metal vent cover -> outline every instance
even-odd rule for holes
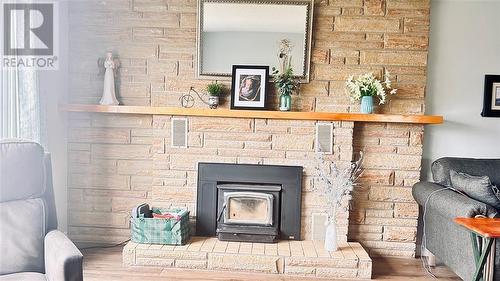
[[[171,147],[176,148],[187,148],[188,132],[188,122],[187,118],[172,118],[171,121]]]
[[[316,152],[327,154],[332,154],[333,152],[333,123],[317,123],[316,126]]]

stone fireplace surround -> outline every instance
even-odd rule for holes
[[[317,184],[312,176],[315,164],[315,120],[289,120],[237,118],[189,117],[188,148],[174,148],[169,145],[171,116],[165,115],[106,114],[98,113],[70,113],[73,124],[80,124],[77,130],[71,131],[70,149],[80,152],[72,161],[79,161],[78,169],[70,171],[70,183],[87,195],[100,194],[100,199],[111,199],[111,205],[103,203],[102,208],[94,211],[103,215],[102,220],[94,217],[86,223],[81,221],[82,227],[87,227],[98,233],[109,232],[116,222],[108,219],[121,212],[112,204],[125,194],[139,194],[140,190],[135,180],[153,178],[153,192],[143,197],[137,197],[135,203],[127,197],[122,210],[125,219],[129,217],[130,207],[145,201],[157,206],[189,208],[195,216],[196,193],[190,193],[190,186],[196,186],[197,164],[203,162],[304,166],[303,176],[301,232],[303,240],[298,242],[278,243],[277,248],[249,243],[220,243],[209,238],[195,237],[189,245],[183,246],[139,245],[131,243],[124,249],[124,262],[129,265],[146,265],[186,267],[192,262],[196,268],[238,270],[248,270],[264,272],[332,277],[366,278],[371,273],[371,261],[363,247],[358,243],[347,243],[347,225],[359,224],[355,215],[350,222],[348,209],[337,214],[336,219],[339,230],[337,239],[342,246],[339,252],[325,253],[320,242],[312,236],[311,223],[315,213],[322,212],[325,208],[324,196],[313,187]],[[354,121],[333,121],[333,154],[325,155],[326,161],[334,161],[338,166],[349,165],[353,157],[353,149],[360,144],[353,141]],[[423,126],[418,124],[390,124],[383,124],[371,133],[381,137],[388,130],[401,129],[401,139],[415,136]],[[414,171],[413,164],[403,161],[392,161],[376,153],[374,158],[368,153],[364,163],[366,168],[376,165],[383,171],[404,164],[407,170]],[[243,258],[245,254],[249,260],[257,259],[249,268],[232,268],[227,259]],[[363,194],[372,195],[361,188],[355,191],[353,205],[363,204]],[[405,244],[389,242],[372,245],[376,247],[394,246],[399,247]],[[405,197],[396,193],[394,207],[412,205],[396,203]],[[125,144],[120,144],[124,135],[116,133],[126,131],[131,125],[134,129],[128,131]],[[80,206],[96,208],[100,206],[84,200]],[[393,227],[399,237],[407,235],[401,227]],[[373,179],[373,170],[364,169],[370,183]],[[193,261],[187,258],[191,251],[200,252]],[[393,219],[394,223],[410,222],[414,219]],[[119,178],[128,179],[127,186],[121,186]],[[344,262],[335,260],[349,259],[347,271]],[[363,123],[357,123],[358,130],[366,128]],[[125,239],[130,237],[126,221]],[[77,197],[69,202],[79,210],[75,201]],[[145,145],[144,140],[152,140],[151,145]],[[106,193],[98,192],[99,189],[109,189]],[[114,239],[121,239],[114,235],[106,237]],[[106,211],[105,207],[112,207],[111,212]],[[386,219],[378,223],[389,223]],[[362,186],[366,178],[361,178]],[[233,145],[239,148],[227,148]],[[261,255],[270,257],[261,259]],[[148,183],[141,181],[147,187]]]
[[[304,166],[301,236],[306,242],[312,239],[311,227],[312,212],[321,208],[318,196],[313,190],[315,182],[309,176],[314,147],[314,121],[276,120],[241,118],[189,117],[189,147],[185,149],[170,149],[170,117],[153,113],[146,115],[128,114],[68,113],[68,233],[72,240],[82,243],[118,243],[130,238],[128,215],[131,207],[146,201],[160,206],[172,203],[195,211],[197,161],[208,162]],[[195,80],[194,69],[196,62],[196,0],[119,0],[113,1],[70,1],[68,18],[70,58],[68,66],[70,72],[68,102],[80,104],[98,104],[102,91],[102,77],[96,74],[95,60],[107,49],[115,50],[121,59],[119,97],[123,105],[152,107],[163,106],[178,107],[178,98],[191,86],[202,90],[210,81]],[[301,86],[300,95],[294,98],[294,111],[310,112],[359,112],[358,106],[351,104],[344,92],[344,83],[348,76],[371,72],[379,75],[390,71],[398,92],[386,105],[379,108],[378,113],[421,115],[425,112],[425,93],[429,22],[429,1],[373,0],[328,0],[315,2],[311,64],[311,82]],[[420,124],[347,122],[334,122],[334,154],[327,158],[340,164],[350,162],[354,153],[365,151],[365,172],[361,180],[361,188],[355,192],[351,210],[338,216],[339,240],[358,241],[371,256],[388,256],[411,257],[415,255],[418,208],[411,195],[411,186],[419,180],[422,157],[424,125]],[[153,246],[143,250],[138,245],[138,253],[147,252],[148,258],[139,259],[142,263],[169,262],[154,259],[156,253],[168,258],[169,254],[156,251]],[[191,250],[210,248],[211,242],[200,246],[198,241]],[[180,259],[176,266],[197,264]],[[224,251],[235,252],[235,247],[228,244]],[[238,248],[240,253],[248,253],[248,246]],[[211,248],[221,253],[223,245]],[[334,255],[353,256],[342,251]],[[256,256],[265,251],[256,247]]]
[[[281,169],[292,167],[292,171],[298,169],[302,171],[300,174],[283,172],[287,179],[280,182],[285,185],[301,181],[302,192],[291,201],[303,207],[292,210],[299,213],[300,221],[285,223],[294,231],[300,231],[300,241],[291,240],[287,241],[283,240],[276,244],[225,242],[205,236],[214,236],[214,226],[200,228],[203,237],[194,237],[186,246],[139,245],[131,242],[124,248],[123,256],[125,265],[147,265],[152,266],[219,270],[250,271],[280,274],[303,275],[334,278],[371,278],[371,260],[367,253],[359,243],[347,243],[347,235],[350,213],[342,208],[335,217],[338,228],[338,240],[341,246],[338,252],[325,252],[321,241],[312,239],[313,217],[318,214],[323,214],[327,207],[324,196],[313,188],[317,183],[314,178],[315,168],[315,121],[285,120],[234,119],[201,118],[193,117],[189,119],[188,149],[171,148],[169,142],[165,141],[155,150],[154,162],[163,159],[167,160],[168,170],[162,165],[152,165],[158,186],[153,188],[152,197],[149,201],[155,206],[188,208],[198,220],[213,216],[195,207],[201,193],[187,193],[191,188],[182,187],[176,189],[175,195],[168,192],[173,188],[170,184],[178,181],[172,181],[171,174],[186,170],[188,181],[192,181],[194,192],[198,184],[210,193],[215,192],[217,179],[221,174],[218,168],[207,180],[204,175],[198,175],[198,168],[207,162],[216,163],[217,167],[236,167],[232,163],[255,168],[249,174],[255,178],[260,176],[267,179],[267,183],[278,183],[280,178],[268,169],[262,170],[262,164]],[[325,155],[325,161],[334,161],[338,166],[349,165],[353,156],[353,122],[339,121],[333,123],[333,137],[334,153]],[[153,135],[162,135],[169,131],[170,117],[164,116],[152,116],[159,127],[152,131]],[[206,147],[212,137],[210,132],[219,132],[214,134],[231,134],[231,140],[215,142],[216,147],[212,148]],[[303,128],[303,132],[295,134],[280,132],[281,128],[294,124]],[[194,146],[192,135],[204,135],[201,148]],[[230,179],[237,179],[238,173],[231,169],[229,175],[222,174]],[[227,148],[241,142],[241,148]],[[233,133],[221,132],[228,127]],[[212,185],[212,189],[205,189],[204,184]],[[234,259],[246,261],[242,263],[234,263]],[[268,127],[267,131],[261,131],[262,126]],[[247,124],[251,127],[247,129],[242,124]],[[215,152],[208,156],[207,151]],[[287,233],[294,236],[295,232]],[[265,148],[266,142],[270,148]]]

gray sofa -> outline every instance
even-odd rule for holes
[[[82,254],[70,240],[61,232],[56,230],[57,224],[52,183],[52,176],[50,158],[40,145],[33,142],[11,141],[0,141],[0,281],[26,281],[31,280],[68,281],[83,280],[82,265]]]
[[[422,208],[427,203],[424,220],[425,224],[426,248],[464,280],[471,280],[475,270],[475,266],[470,235],[467,230],[453,222],[454,217],[473,217],[477,216],[500,217],[500,211],[487,204],[470,198],[449,189],[437,192],[433,192],[451,185],[450,176],[450,170],[478,176],[488,176],[494,185],[500,186],[500,159],[478,159],[448,158],[437,159],[432,165],[432,173],[434,182],[419,182],[413,186],[413,196]],[[500,242],[496,242],[496,248],[494,272],[495,280],[500,280]]]

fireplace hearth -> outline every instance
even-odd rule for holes
[[[199,236],[216,236],[219,240],[227,241],[272,243],[278,240],[300,240],[302,167],[292,166],[203,163],[198,164],[198,185],[196,231]]]

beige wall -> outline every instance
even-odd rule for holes
[[[131,207],[145,200],[194,206],[196,179],[195,164],[197,160],[303,165],[310,171],[314,145],[314,122],[242,119],[190,118],[189,148],[181,153],[170,148],[169,116],[156,116],[71,114],[69,122],[69,231],[74,240],[91,242],[117,242],[128,238],[128,214]],[[98,103],[103,77],[97,75],[96,61],[106,48],[113,48],[121,59],[120,100],[127,105],[179,106],[178,97],[192,86],[201,91],[208,81],[196,80],[194,74],[196,38],[196,0],[115,0],[95,3],[83,2],[71,3],[70,49],[72,54],[70,98],[73,102]],[[358,106],[350,104],[344,92],[344,81],[349,75],[370,72],[380,75],[385,71],[391,72],[400,91],[388,104],[379,108],[379,113],[420,114],[424,113],[429,16],[429,2],[400,0],[374,1],[369,0],[337,1],[316,1],[314,15],[311,83],[302,86],[300,96],[294,98],[295,111],[357,111]],[[355,195],[349,228],[349,238],[361,242],[372,255],[414,256],[418,209],[411,196],[411,185],[418,180],[422,151],[423,127],[418,125],[378,124],[357,123],[353,130],[352,123],[336,124],[335,153],[331,158],[341,164],[352,159],[353,151],[364,150],[366,170],[359,190]],[[321,211],[321,205],[312,205],[303,213],[304,237],[310,237],[308,225],[313,209]],[[315,181],[306,180],[303,201],[306,206],[319,194],[310,191]],[[341,227],[341,231],[346,232],[348,227]]]
[[[484,94],[484,74],[491,74],[500,75],[500,45],[498,13],[500,9],[500,1],[433,1],[431,17],[429,77],[428,81],[427,114],[443,114],[446,118],[446,123],[438,127],[431,126],[426,132],[426,149],[424,155],[425,162],[427,167],[426,172],[430,174],[430,163],[438,158],[448,156],[482,158],[500,158],[500,118],[484,118],[480,116]]]

